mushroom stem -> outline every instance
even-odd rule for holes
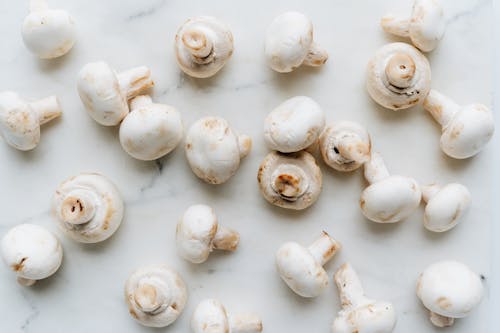
[[[328,55],[327,51],[316,43],[313,42],[303,62],[304,65],[315,67],[318,67],[324,64],[328,59]]]
[[[46,98],[30,103],[30,107],[39,115],[39,119],[40,125],[42,125],[60,116],[62,112],[59,102],[56,96],[51,96]]]
[[[391,15],[385,15],[381,20],[381,26],[384,31],[391,34],[402,37],[410,37],[410,19],[406,18],[401,18]]]
[[[358,276],[352,267],[349,263],[344,263],[338,270],[334,275],[334,279],[340,294],[341,303],[343,308],[356,307],[366,301],[363,288],[360,280]]]
[[[386,178],[390,175],[382,157],[380,153],[375,152],[371,156],[370,160],[367,161],[364,165],[364,175],[367,181],[371,184],[375,183],[382,180]]]
[[[34,285],[37,281],[38,280],[30,279],[18,276],[17,279],[17,281],[20,285],[25,286],[30,286]]]
[[[144,312],[148,313],[152,313],[160,308],[162,304],[159,302],[157,288],[150,284],[145,283],[139,286],[134,292],[134,300],[139,308]]]
[[[211,38],[209,38],[204,30],[198,27],[191,27],[184,32],[182,37],[182,41],[184,45],[194,57],[194,61],[198,63],[206,63],[207,58],[212,54],[213,50],[213,44]]]
[[[425,110],[427,110],[432,116],[443,128],[447,126],[450,121],[460,108],[461,107],[452,100],[446,96],[432,89],[427,96],[424,101],[423,105]]]
[[[127,100],[137,96],[145,91],[155,84],[151,78],[151,73],[150,69],[144,66],[140,66],[117,74],[118,82],[119,82],[120,88],[127,97]]]
[[[441,190],[441,186],[438,185],[434,183],[432,184],[431,184],[420,186],[422,194],[422,199],[426,202],[427,202]]]
[[[262,322],[260,318],[255,315],[251,314],[237,314],[239,315],[229,317],[230,323],[231,333],[258,333],[262,332],[263,328]]]
[[[95,200],[93,195],[90,191],[82,189],[77,189],[67,194],[62,203],[60,207],[60,211],[58,213],[62,221],[75,225],[87,223],[94,217],[95,213]]]
[[[30,3],[30,12],[41,11],[43,11],[49,9],[48,4],[46,0],[31,0]]]
[[[220,250],[232,251],[236,250],[239,242],[239,237],[240,239],[239,233],[231,229],[219,225],[216,233],[213,240],[213,248]]]
[[[436,326],[441,328],[445,327],[449,327],[453,325],[454,323],[454,318],[443,316],[438,314],[431,311],[430,312],[430,320],[432,324]]]
[[[397,53],[389,59],[386,65],[385,72],[387,79],[392,86],[403,89],[411,86],[413,78],[415,74],[416,68],[415,62],[413,60],[409,55],[401,53]]]
[[[240,156],[240,158],[242,158],[246,157],[249,153],[251,149],[252,145],[252,141],[250,137],[247,135],[239,135],[238,137],[238,141]]]
[[[148,106],[152,104],[153,104],[152,99],[149,95],[141,95],[134,97],[130,102],[130,110],[138,109],[139,108]]]
[[[361,163],[366,162],[369,158],[370,145],[363,142],[356,136],[351,135],[347,135],[342,137],[337,146],[337,150],[338,149],[343,158]]]
[[[271,176],[271,186],[273,190],[283,198],[289,201],[295,201],[306,192],[309,186],[307,177],[305,173],[302,169],[295,165],[289,164],[283,164],[278,166]]]
[[[308,249],[311,254],[316,261],[322,266],[326,264],[336,253],[341,247],[340,243],[331,237],[324,230],[321,237],[317,239],[314,243],[309,246]]]

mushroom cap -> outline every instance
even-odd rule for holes
[[[264,132],[264,138],[267,145],[270,149],[285,153],[296,152],[304,149],[316,142],[325,124],[325,116],[323,111],[319,105],[311,98],[303,96],[297,96],[289,99],[282,103],[269,114],[265,119]]]
[[[466,187],[457,183],[452,183],[445,186],[430,199],[425,208],[424,219],[424,226],[429,230],[436,232],[444,232],[454,227],[469,208],[471,200],[471,196],[470,193]]]
[[[432,51],[437,45],[444,35],[446,24],[442,8],[438,1],[434,0],[416,0],[413,7],[412,16],[410,20],[409,32],[412,43],[418,48],[424,52]]]
[[[412,178],[401,176],[390,176],[386,178],[370,185],[362,192],[360,200],[360,206],[365,217],[372,221],[380,223],[392,223],[401,221],[411,215],[419,205],[421,198],[421,191],[417,182]]]
[[[416,48],[408,44],[399,42],[387,44],[379,49],[368,63],[367,74],[367,89],[369,94],[377,103],[386,108],[394,110],[398,110],[405,109],[423,102],[430,89],[431,77],[431,71],[429,63],[426,57]],[[403,55],[405,59],[412,59],[414,66],[414,73],[408,87],[404,88],[397,87],[389,82],[386,72],[386,66],[393,57]],[[406,68],[411,65],[406,64],[399,68],[403,71],[413,70],[413,68]]]
[[[191,321],[191,328],[194,333],[225,333],[230,332],[230,326],[225,307],[218,300],[212,299],[207,299],[200,302],[197,306],[193,314]]]
[[[472,309],[480,303],[483,293],[483,288],[480,277],[464,264],[456,261],[447,260],[434,263],[427,267],[420,276],[417,283],[417,295],[427,309],[442,316],[453,318],[461,318],[467,316]]]
[[[31,280],[38,280],[46,278],[55,273],[61,265],[63,253],[62,248],[58,240],[51,232],[40,226],[32,224],[21,224],[10,229],[1,240],[1,251],[4,262],[16,273],[18,277]]]
[[[395,327],[396,321],[396,313],[392,304],[388,302],[377,302],[371,301],[366,304],[354,309],[350,309],[342,310],[339,315],[335,320],[332,327],[332,333],[350,333],[354,332],[365,333],[391,333]]]

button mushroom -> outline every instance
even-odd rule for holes
[[[370,158],[371,150],[371,140],[369,135],[365,128],[358,123],[347,121],[342,121],[326,127],[320,136],[319,143],[321,154],[325,163],[329,166],[338,171],[349,172],[357,169]]]
[[[121,197],[117,189],[108,179],[103,176],[98,174],[83,173],[77,176],[72,177],[63,182],[57,189],[52,200],[52,209],[57,219],[59,227],[64,231],[67,236],[79,242],[86,243],[95,243],[103,241],[112,236],[120,225],[123,217],[124,207]]]
[[[145,326],[152,327],[164,327],[173,323],[182,312],[185,306],[187,298],[187,290],[184,282],[179,274],[165,265],[151,265],[142,267],[133,272],[126,282],[125,289],[125,298],[129,308],[129,313],[136,321]]]
[[[129,113],[128,100],[141,94],[154,85],[151,76],[150,70],[144,66],[134,68],[117,74],[107,63],[101,61],[87,64],[83,67],[79,73],[77,81],[77,86],[80,97],[86,109],[94,120],[100,124],[106,126],[114,126],[119,124],[125,116]]]
[[[40,140],[40,126],[60,116],[62,111],[56,96],[52,96],[33,102],[29,103],[20,98],[17,93],[10,91],[0,92],[0,133],[3,138],[10,146],[23,151],[34,149],[38,144]]]
[[[480,303],[483,293],[483,288],[480,277],[468,267],[460,262],[448,260],[437,262],[427,267],[418,279],[416,292],[418,297],[426,308],[430,311],[430,319],[433,324],[438,327],[443,327],[452,326],[455,318],[461,318],[465,317]]]
[[[392,43],[384,46],[378,50],[369,62],[367,72],[367,88],[368,92],[375,102],[388,109],[397,110],[405,109],[423,102],[424,99],[430,89],[431,77],[431,71],[429,63],[426,57],[414,47],[408,44],[402,43]]]
[[[218,117],[206,117],[198,120],[191,126],[187,133],[185,146],[186,156],[190,166],[195,175],[206,182],[212,184],[221,184],[225,182],[234,175],[239,167],[241,158],[247,156],[251,149],[252,140],[246,135],[237,135],[230,127],[227,121]]]
[[[381,23],[382,28],[387,32],[398,36],[410,38],[413,44],[418,48],[424,52],[432,51],[437,45],[444,35],[446,22],[443,13],[443,9],[437,0],[415,0],[410,18],[399,17],[392,15],[387,15],[382,18]]]
[[[442,127],[442,133],[440,141],[440,146],[444,153],[453,158],[460,159],[470,158],[480,152],[492,138],[494,131],[494,121],[492,112],[487,106],[480,104],[473,104],[462,106],[457,104],[449,98],[432,89],[424,101],[424,107]]]
[[[233,316],[228,316],[226,309],[218,300],[212,299],[206,299],[198,304],[193,314],[191,321],[191,326],[192,332],[197,333],[258,333],[262,332],[263,328],[261,319],[257,316],[252,314],[244,314]]]
[[[323,111],[319,105],[309,97],[301,96],[296,96],[285,101],[272,111],[265,119],[264,132],[265,142],[270,149],[285,153],[296,152],[305,149],[316,142],[325,124],[325,116]]]
[[[63,251],[58,239],[50,232],[44,228],[40,226],[32,224],[21,224],[10,229],[1,240],[1,249],[3,260],[17,275],[17,279],[18,283],[24,286],[31,286],[37,281],[48,277],[54,274],[60,266],[62,261]]]
[[[22,27],[22,35],[25,46],[34,54],[42,59],[50,59],[59,57],[64,55],[72,49],[76,39],[76,30],[74,20],[68,12],[63,10],[59,10],[49,9],[46,0],[30,0],[30,13],[24,20]]]
[[[379,223],[392,223],[401,221],[411,215],[419,205],[421,198],[421,191],[417,182],[412,178],[401,176],[390,176],[382,158],[379,153],[373,153],[370,160],[364,164],[364,173],[365,177],[370,184],[361,194],[360,202],[360,206],[364,216],[370,220]]]
[[[362,286],[358,276],[350,264],[344,263],[335,274],[334,279],[340,294],[342,309],[338,314],[333,324],[332,329],[332,333],[351,333],[355,332],[364,333],[389,333],[393,331],[396,323],[396,314],[393,306],[390,302],[372,300],[366,297]]]
[[[274,19],[267,31],[265,42],[265,56],[270,67],[277,72],[284,73],[290,72],[302,65],[317,67],[322,65],[328,60],[328,55],[326,51],[313,41],[313,26],[309,18],[303,14],[298,12],[285,12]]]
[[[329,283],[327,274],[322,266],[332,259],[336,252],[341,248],[341,244],[328,235],[328,233],[323,232],[320,238],[319,238],[307,248],[295,242],[288,242],[282,245],[277,252],[276,257],[276,263],[279,274],[285,283],[297,294],[303,297],[311,298],[320,295],[327,287]]]
[[[206,16],[200,16],[187,20],[179,29],[175,38],[175,48],[177,61],[183,72],[193,77],[200,78],[207,78],[213,76],[224,66],[231,56],[233,52],[233,36],[228,26],[214,17]]]

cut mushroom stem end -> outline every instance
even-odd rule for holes
[[[213,52],[213,43],[209,37],[208,39],[206,34],[203,30],[196,27],[191,27],[186,30],[182,36],[182,41],[184,45],[189,51],[193,56],[193,60],[198,63],[202,64],[207,62],[207,60]]]
[[[359,138],[354,136],[346,136],[338,143],[337,148],[343,157],[349,160],[355,161],[362,164],[369,160],[370,144],[365,144],[367,143],[360,142]]]
[[[289,164],[281,164],[275,171],[272,176],[272,186],[273,190],[283,198],[290,201],[294,201],[301,196],[307,191],[309,185],[307,182],[307,177],[302,169],[297,166]]]
[[[385,70],[386,75],[388,80],[390,84],[398,88],[404,89],[410,87],[415,74],[416,68],[415,62],[413,60],[408,54],[400,53],[396,53],[391,57],[387,63]]]
[[[328,55],[327,51],[316,43],[313,42],[303,62],[303,64],[309,66],[314,67],[318,67],[326,63],[328,59]]]
[[[56,96],[49,96],[49,97],[41,99],[37,101],[30,103],[31,108],[36,112],[39,116],[40,125],[47,123],[54,119],[58,117],[62,114],[62,110],[58,100]]]
[[[127,97],[127,100],[137,96],[142,93],[143,93],[153,86],[155,85],[151,77],[151,73],[150,69],[144,66],[133,68],[122,72],[117,75],[118,80],[120,88]]]
[[[410,37],[410,20],[407,18],[402,18],[395,16],[391,14],[388,14],[381,19],[381,26],[384,31],[391,34],[402,37]]]
[[[239,314],[230,317],[229,322],[230,320],[231,333],[258,333],[262,332],[263,328],[262,322],[260,318],[253,314]]]
[[[143,311],[147,313],[153,313],[161,307],[162,302],[158,299],[158,295],[157,290],[153,285],[149,284],[144,284],[137,288],[134,293],[134,300],[139,308]]]
[[[453,326],[454,322],[454,318],[443,316],[433,312],[430,312],[430,319],[431,323],[437,327],[439,327],[441,328]]]
[[[330,260],[331,260],[341,247],[341,244],[330,236],[327,232],[323,231],[322,236],[313,243],[307,248],[316,261],[322,266],[326,264]]]
[[[214,249],[230,251],[235,251],[238,245],[240,237],[238,232],[220,225],[217,227],[217,231],[213,240],[213,247]]]
[[[95,204],[92,193],[86,190],[82,190],[78,189],[69,193],[62,202],[59,213],[61,218],[64,222],[77,225],[86,223],[94,217],[95,213]]]

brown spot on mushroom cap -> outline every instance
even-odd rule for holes
[[[454,125],[452,129],[451,130],[450,136],[450,140],[456,140],[461,134],[464,127],[464,125],[463,123],[459,123],[459,124]]]
[[[15,272],[19,272],[19,271],[23,270],[24,266],[24,262],[28,259],[27,257],[23,257],[18,263],[11,265],[11,267]]]
[[[131,316],[137,320],[139,319],[138,315],[137,314],[134,310],[133,308],[129,307],[129,312]]]
[[[102,224],[102,228],[103,230],[107,230],[109,227],[110,222],[113,217],[115,210],[113,206],[113,202],[111,197],[109,195],[105,194],[104,193],[103,198],[106,202],[107,201],[108,208]]]
[[[445,310],[451,307],[452,305],[450,300],[446,297],[442,296],[443,297],[439,297],[436,302],[439,307],[444,310]]]

